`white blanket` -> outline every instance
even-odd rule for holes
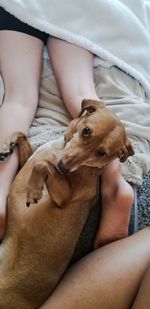
[[[20,19],[30,25],[57,37],[61,38],[85,48],[91,51],[101,58],[115,65],[132,76],[140,82],[146,93],[149,101],[150,97],[150,37],[149,33],[150,25],[150,18],[149,1],[139,0],[8,0],[0,0],[0,5]]]

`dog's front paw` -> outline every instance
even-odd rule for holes
[[[7,141],[1,149],[0,147],[0,162],[3,162],[9,159],[10,155],[12,154],[15,147],[16,147],[16,143],[12,141]]]
[[[26,204],[28,208],[30,205],[31,204],[37,204],[38,202],[42,197],[42,190],[40,189],[32,189],[30,188],[27,193],[27,199]]]
[[[10,152],[9,151],[5,151],[1,149],[0,150],[0,162],[2,162],[8,160],[10,156]]]

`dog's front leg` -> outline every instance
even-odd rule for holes
[[[23,166],[31,155],[32,153],[32,149],[30,144],[28,141],[27,137],[24,133],[20,132],[15,132],[17,133],[13,133],[7,141],[6,139],[6,141],[2,148],[0,148],[0,162],[2,162],[8,160],[10,156],[14,151],[17,147],[18,150],[19,162],[20,169]]]
[[[44,182],[45,182],[48,192],[53,201],[55,202],[57,206],[61,208],[65,207],[65,206],[71,195],[71,188],[69,182],[69,180],[63,175],[59,173],[55,166],[50,163],[46,161],[44,162],[40,162],[36,164],[33,168],[28,184],[27,189],[27,206],[28,206],[32,203],[36,203],[41,199],[42,195],[43,188]]]

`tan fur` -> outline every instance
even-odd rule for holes
[[[47,144],[43,146],[37,151],[30,158],[20,171],[12,184],[8,200],[8,216],[7,233],[0,250],[0,308],[7,309],[33,309],[38,308],[51,293],[60,279],[66,268],[73,254],[78,239],[84,224],[91,208],[94,204],[98,195],[98,180],[102,168],[112,160],[118,157],[123,161],[130,155],[134,153],[131,145],[126,136],[125,130],[118,118],[107,109],[103,103],[89,100],[84,100],[82,104],[82,109],[81,116],[70,123],[66,135],[66,142],[61,139]],[[30,147],[25,137],[21,132],[12,136],[11,141],[13,140],[13,145],[17,145],[19,149],[21,166],[23,165],[31,151]],[[90,136],[84,136],[83,131],[84,128],[89,128],[91,132]],[[98,154],[104,154],[106,152],[106,156],[98,156]]]

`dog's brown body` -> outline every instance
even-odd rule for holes
[[[68,129],[66,136],[66,143],[61,139],[47,144],[39,149],[27,162],[18,174],[11,188],[8,201],[8,216],[7,233],[0,250],[0,308],[7,309],[37,309],[53,290],[64,272],[72,256],[81,231],[91,208],[94,204],[98,195],[98,180],[102,168],[112,160],[118,157],[123,161],[129,156],[133,154],[133,150],[126,136],[124,129],[118,119],[106,109],[104,105],[96,102],[87,101],[83,103],[82,109],[83,114],[80,118],[72,121]],[[26,160],[30,152],[30,148],[23,134],[18,134],[15,138],[19,145],[21,164]],[[106,125],[103,121],[105,117]],[[108,130],[103,130],[105,126]],[[110,120],[107,125],[107,119]]]

